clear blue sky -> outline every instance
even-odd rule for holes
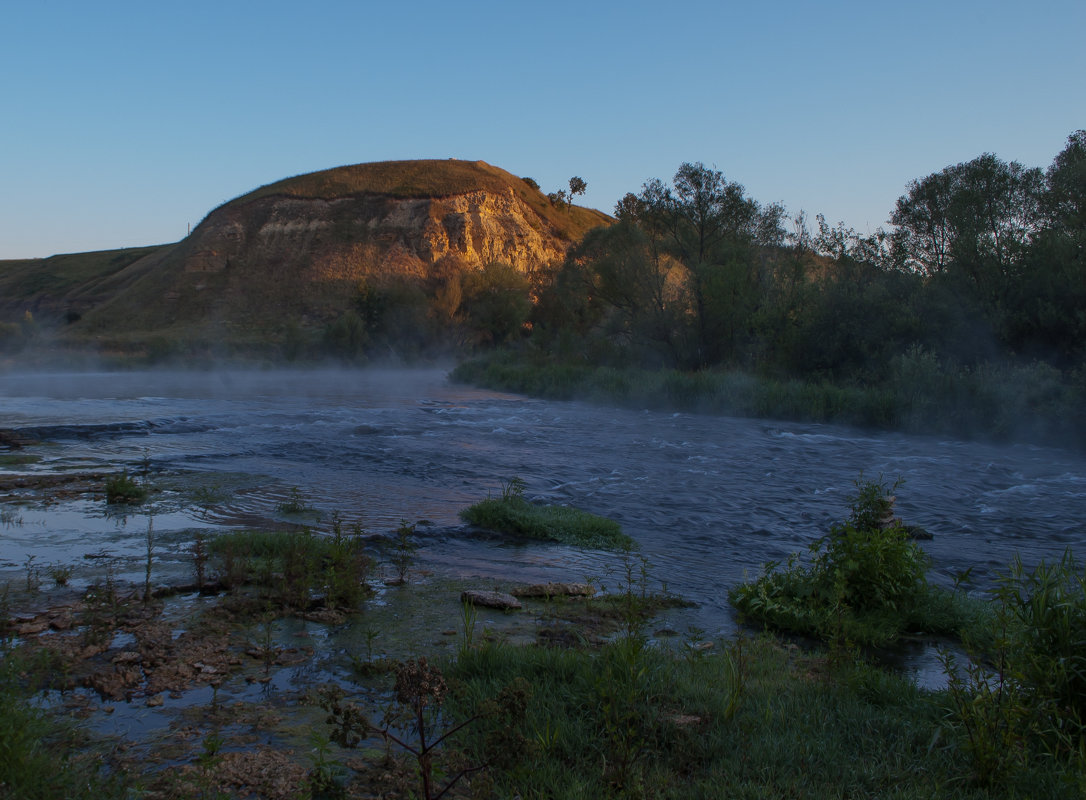
[[[578,174],[589,184],[581,203],[610,212],[618,198],[654,176],[668,180],[682,161],[702,161],[742,184],[755,199],[825,216],[865,232],[883,224],[908,181],[987,152],[1031,166],[1048,166],[1073,130],[1086,127],[1086,6],[1084,0],[1012,2],[822,2],[517,2],[324,2],[219,0],[169,3],[0,0],[0,260],[178,241],[216,205],[263,184],[304,172],[370,160],[449,157],[484,160],[555,190]]]

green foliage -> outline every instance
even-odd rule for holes
[[[102,769],[102,753],[90,746],[80,731],[69,724],[49,716],[31,703],[27,685],[36,683],[41,676],[36,673],[51,669],[48,665],[31,663],[15,653],[5,651],[0,661],[0,797],[45,800],[59,797],[77,799],[120,798],[129,796],[120,775],[107,776]]]
[[[360,314],[354,310],[348,310],[325,328],[323,336],[323,341],[326,351],[333,355],[346,360],[356,360],[364,358],[370,339],[366,324]]]
[[[927,557],[915,542],[911,541],[899,521],[891,519],[892,490],[880,481],[860,480],[850,505],[851,515],[845,523],[834,525],[829,535],[811,544],[811,563],[805,566],[795,554],[783,565],[768,563],[761,578],[731,588],[728,599],[746,618],[777,628],[813,635],[831,642],[882,645],[910,628],[945,633],[947,624],[962,624],[962,614],[954,611],[954,597],[926,584]]]
[[[501,498],[487,498],[460,512],[461,518],[467,523],[493,531],[546,540],[583,547],[603,549],[627,549],[633,546],[633,540],[621,532],[621,526],[616,522],[572,507],[530,504],[523,496],[523,481],[515,478],[504,486]]]
[[[214,567],[215,578],[226,587],[239,587],[247,583],[255,583],[266,592],[269,598],[288,608],[305,609],[318,602],[328,607],[353,609],[370,593],[366,580],[372,562],[365,551],[361,528],[357,526],[345,533],[337,516],[332,522],[332,536],[320,536],[308,530],[294,531],[237,531],[219,535],[207,542],[207,551]]]
[[[118,504],[139,504],[148,496],[148,489],[137,481],[125,471],[106,480],[106,492],[107,504],[113,505]]]
[[[1086,577],[1069,550],[1057,565],[1040,564],[1028,573],[1017,558],[994,592],[995,608],[989,631],[974,643],[974,652],[963,666],[951,652],[942,653],[952,707],[950,722],[972,764],[975,781],[984,786],[1016,780],[1036,765],[1060,765],[1079,774],[1078,789],[1086,789],[1086,662]]]
[[[1073,765],[1036,763],[988,789],[972,785],[959,749],[941,735],[947,698],[919,690],[908,679],[856,661],[833,667],[822,652],[806,653],[764,637],[707,650],[698,659],[623,639],[599,649],[520,647],[489,643],[461,654],[444,672],[455,690],[446,702],[455,719],[469,719],[483,699],[518,677],[533,687],[523,718],[509,727],[527,742],[519,760],[489,774],[489,796],[565,798],[602,797],[711,798],[845,797],[968,798],[978,800],[1011,796],[1077,799]],[[476,727],[467,728],[462,743],[472,761],[485,757],[487,746]]]
[[[313,511],[305,497],[298,487],[292,487],[289,498],[276,504],[276,509],[279,513],[296,515],[308,513]]]
[[[460,312],[474,339],[479,344],[501,344],[511,339],[522,330],[531,310],[531,303],[529,295],[530,284],[525,276],[510,265],[493,262],[481,269],[467,272],[461,277],[460,288],[462,296]]]
[[[408,571],[414,559],[417,546],[413,540],[416,530],[416,525],[408,523],[404,519],[397,529],[393,547],[392,562],[397,572],[397,581],[402,584],[406,581]]]

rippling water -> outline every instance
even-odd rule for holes
[[[936,537],[923,545],[933,558],[933,577],[948,584],[955,572],[972,566],[975,584],[983,589],[1017,554],[1028,565],[1086,546],[1086,458],[1056,450],[1023,446],[1005,447],[819,425],[607,408],[578,403],[545,401],[449,385],[444,372],[367,370],[6,375],[0,377],[0,428],[19,429],[48,442],[31,449],[43,459],[31,468],[40,471],[102,469],[149,460],[156,468],[264,476],[255,487],[238,492],[212,512],[217,523],[267,514],[296,486],[313,506],[359,522],[370,532],[387,532],[403,519],[435,522],[421,557],[432,568],[483,579],[606,576],[616,565],[616,556],[547,545],[505,546],[472,538],[457,529],[459,509],[499,489],[501,480],[520,475],[531,498],[574,505],[619,520],[650,562],[653,576],[699,605],[693,618],[710,631],[731,627],[725,589],[766,562],[803,549],[844,515],[858,475],[903,480],[896,509],[907,522],[927,528]],[[0,527],[0,558],[17,564],[30,542],[77,542],[92,550],[98,537],[139,547],[140,527],[104,529],[98,510],[25,511],[23,525]],[[161,528],[205,523],[180,511],[155,523]]]

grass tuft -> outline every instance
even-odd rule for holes
[[[615,550],[627,550],[634,547],[634,540],[621,532],[621,526],[615,521],[589,513],[574,507],[532,504],[523,497],[523,482],[514,477],[500,498],[490,497],[463,510],[460,515],[465,522],[488,530],[587,548]]]

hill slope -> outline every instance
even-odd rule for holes
[[[356,300],[360,285],[410,284],[430,296],[458,273],[498,260],[526,272],[560,261],[570,245],[591,228],[612,221],[605,213],[578,207],[554,207],[543,194],[512,174],[481,161],[423,160],[352,165],[299,176],[260,187],[213,210],[186,239],[172,246],[59,257],[32,262],[0,262],[0,288],[7,299],[0,307],[7,320],[25,308],[71,322],[63,327],[63,338],[74,341],[137,341],[152,335],[214,338],[229,341],[259,341],[276,335],[286,324],[314,329],[336,318]]]

